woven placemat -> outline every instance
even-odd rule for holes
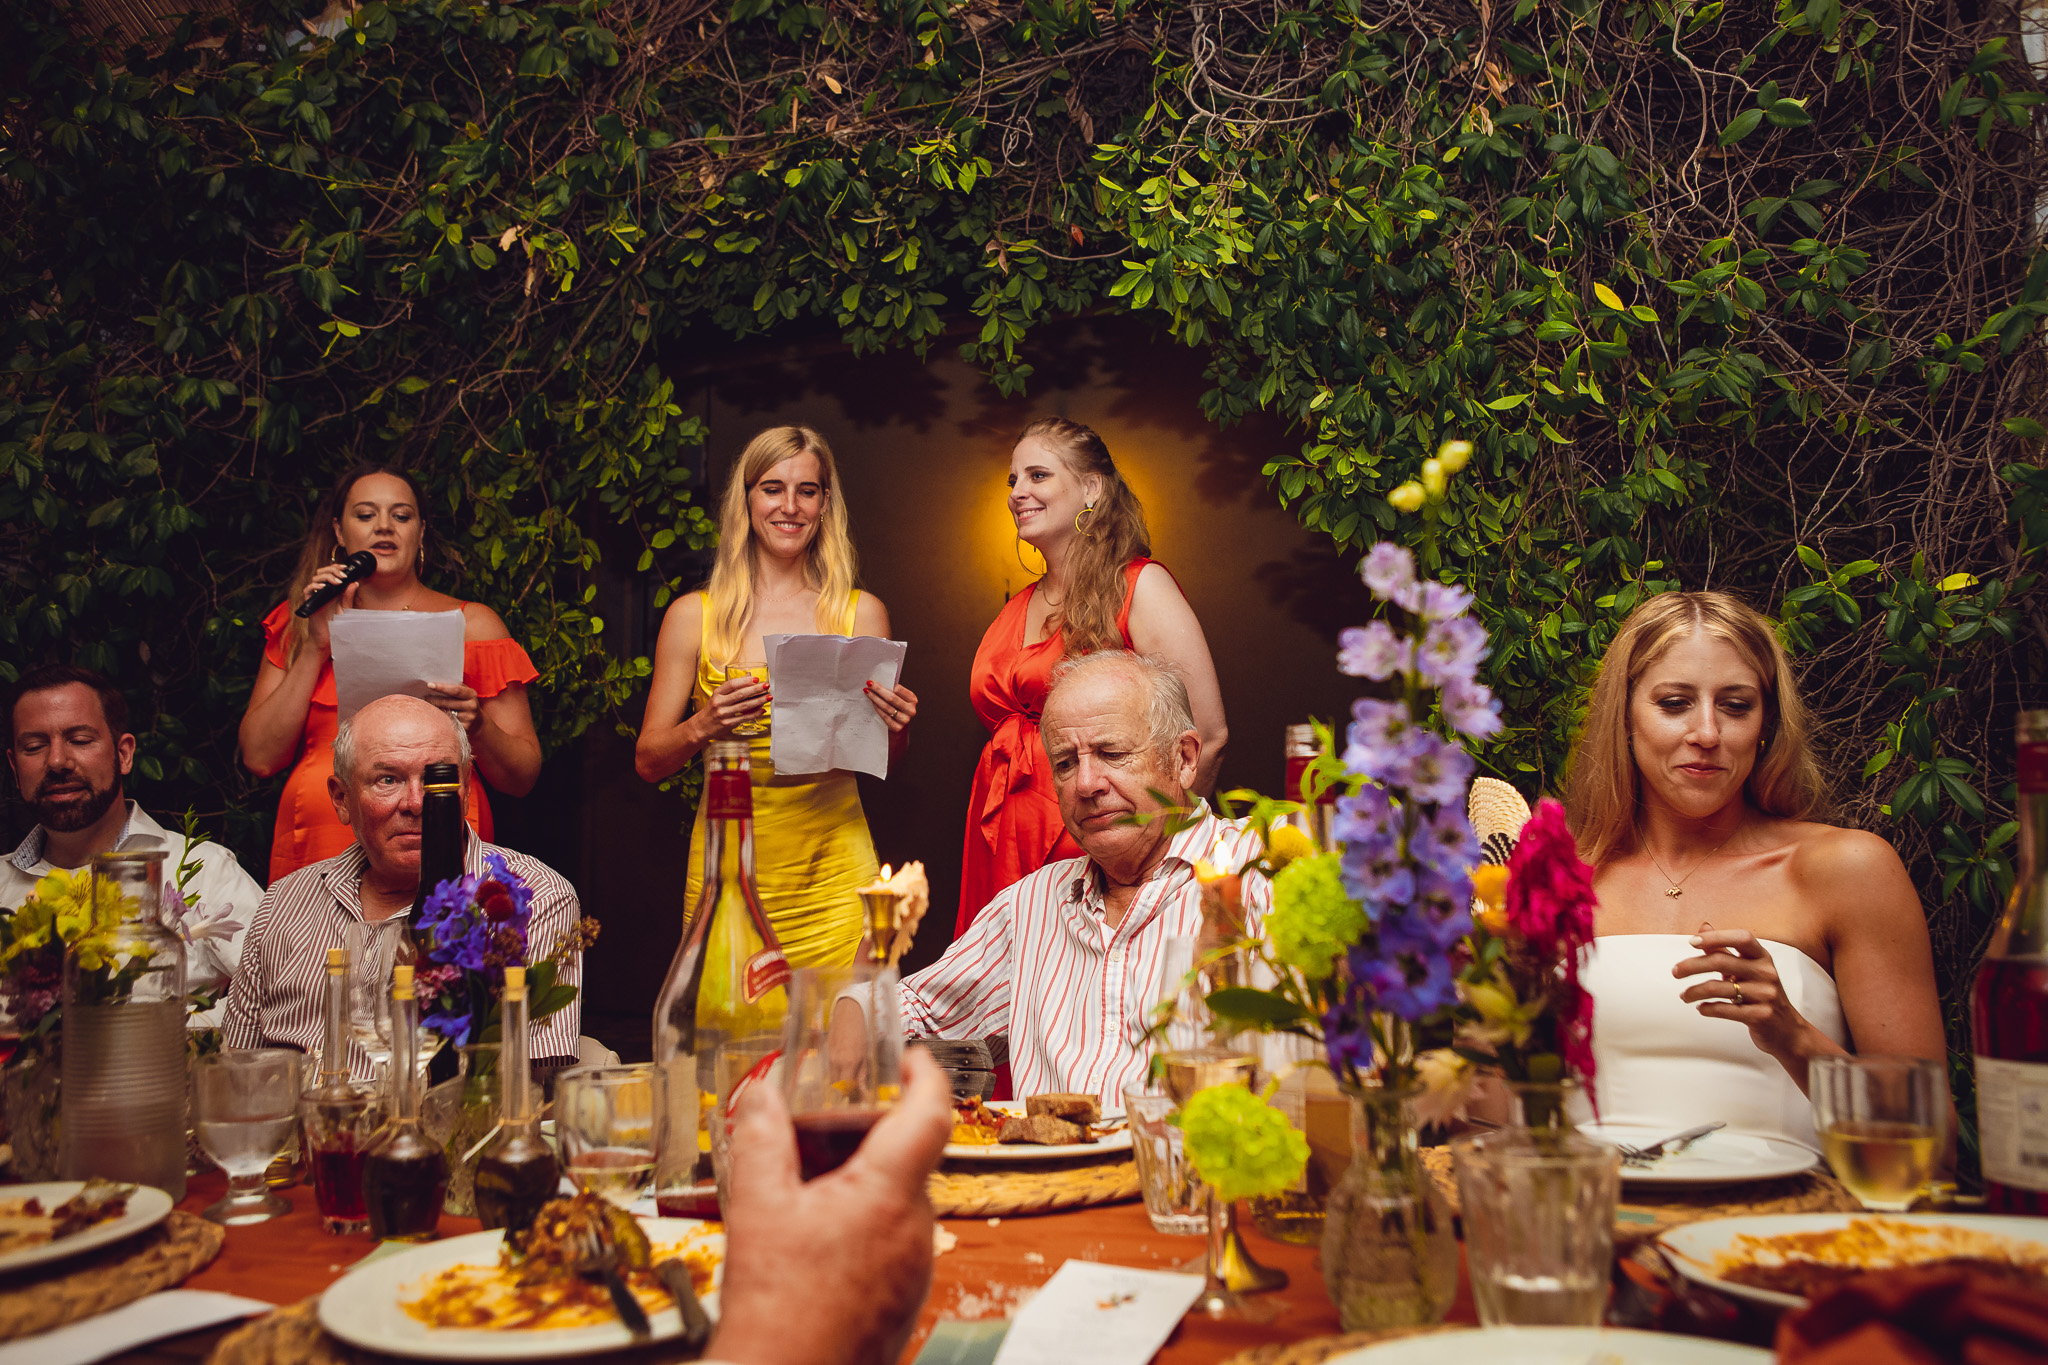
[[[94,1252],[0,1279],[0,1341],[15,1340],[100,1314],[179,1283],[216,1258],[226,1238],[224,1229],[192,1214],[174,1210],[157,1227]]]
[[[1293,1342],[1268,1344],[1250,1348],[1228,1358],[1222,1365],[1316,1365],[1336,1355],[1369,1346],[1402,1338],[1448,1332],[1477,1330],[1468,1326],[1451,1324],[1436,1324],[1427,1326],[1374,1330],[1311,1338]]]
[[[1803,1174],[1736,1185],[1669,1190],[1652,1200],[1630,1195],[1627,1184],[1617,1210],[1614,1232],[1618,1252],[1677,1226],[1719,1217],[1814,1212],[1860,1212],[1861,1204],[1827,1171],[1817,1168]],[[1449,1147],[1422,1148],[1421,1160],[1455,1212],[1459,1209],[1459,1197]]]
[[[377,1358],[354,1350],[325,1333],[318,1321],[318,1296],[279,1308],[234,1330],[218,1341],[207,1365],[354,1365]]]
[[[939,1218],[989,1217],[1039,1214],[1139,1199],[1142,1190],[1133,1160],[1110,1162],[1084,1157],[1070,1161],[993,1166],[980,1163],[947,1163],[928,1179],[928,1192]]]

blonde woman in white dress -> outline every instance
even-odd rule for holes
[[[1810,1059],[1849,1052],[1942,1058],[1945,1050],[1927,927],[1918,895],[1893,847],[1876,834],[1820,823],[1824,788],[1809,745],[1807,714],[1769,620],[1728,594],[1704,592],[1661,594],[1632,612],[1605,656],[1569,770],[1566,810],[1582,855],[1596,870],[1596,942],[1582,979],[1595,996],[1594,1039],[1601,1120],[1675,1128],[1720,1119],[1734,1132],[1792,1140],[1819,1150],[1805,1089]]]

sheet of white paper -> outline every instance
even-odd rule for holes
[[[866,772],[881,778],[887,775],[888,729],[862,688],[871,681],[884,688],[895,687],[908,646],[878,637],[775,634],[762,637],[773,697],[769,753],[777,774],[808,774],[839,770]]]
[[[172,1290],[150,1295],[110,1311],[30,1337],[0,1345],[0,1365],[89,1365],[145,1343],[272,1311],[274,1304],[212,1291]]]
[[[1203,1277],[1069,1259],[1017,1314],[995,1360],[995,1365],[1143,1365],[1157,1352],[1202,1291]]]
[[[329,627],[339,715],[344,721],[369,702],[393,693],[427,697],[427,682],[461,683],[463,674],[464,621],[462,611],[428,612],[362,610],[338,613]]]

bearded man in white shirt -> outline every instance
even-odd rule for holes
[[[1146,1017],[1158,997],[1167,938],[1200,935],[1203,925],[1195,863],[1237,867],[1256,848],[1257,836],[1242,823],[1220,820],[1191,791],[1201,748],[1184,684],[1169,663],[1123,651],[1099,651],[1060,665],[1040,723],[1065,826],[1087,856],[1049,864],[1000,893],[938,962],[901,983],[901,1010],[907,1034],[956,1040],[1005,1037],[1016,1094],[1090,1093],[1116,1100],[1125,1084],[1142,1079],[1146,1064]],[[1249,933],[1256,935],[1271,892],[1263,879],[1247,877],[1243,891]],[[1172,834],[1165,811],[1193,809],[1193,823]]]

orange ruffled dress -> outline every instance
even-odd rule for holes
[[[326,787],[333,770],[333,744],[339,723],[337,695],[331,663],[324,666],[310,700],[298,761],[286,781],[277,816],[269,869],[270,884],[301,867],[340,854],[354,842],[354,831],[337,819]],[[463,682],[484,699],[500,695],[509,685],[531,683],[539,676],[527,653],[511,638],[464,642]],[[281,669],[289,667],[284,638],[291,604],[282,602],[264,619],[266,661]],[[485,790],[473,767],[466,808],[467,820],[485,842],[492,840],[493,823]]]
[[[1001,891],[1050,862],[1081,856],[1082,851],[1064,829],[1038,724],[1053,668],[1066,656],[1061,632],[1035,644],[1024,644],[1026,617],[1036,583],[1009,600],[986,632],[975,657],[970,683],[971,703],[992,736],[983,749],[973,780],[963,854],[956,936],[964,933],[981,910]],[[1116,623],[1125,649],[1133,648],[1128,623],[1135,582],[1150,560],[1138,557],[1125,566],[1126,592]]]

